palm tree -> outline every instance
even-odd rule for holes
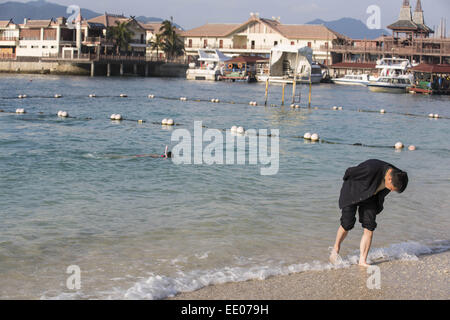
[[[128,51],[129,47],[129,43],[131,42],[134,32],[129,29],[129,21],[122,22],[116,21],[117,25],[112,27],[108,27],[106,34],[106,39],[115,40],[117,53],[118,55],[120,50],[124,51]]]
[[[155,50],[156,50],[158,59],[159,57],[159,50],[164,50],[165,46],[163,34],[155,34],[155,35],[154,39],[150,41],[150,43],[152,51]]]
[[[170,58],[184,54],[184,42],[181,40],[176,31],[176,28],[173,23],[173,19],[171,16],[171,20],[164,20],[161,25],[160,29],[160,33],[162,34],[164,41],[164,51],[169,59]]]

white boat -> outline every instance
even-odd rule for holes
[[[406,93],[408,88],[413,84],[410,79],[406,77],[380,77],[377,81],[373,81],[369,82],[368,86],[371,91],[376,92],[383,92],[402,93]]]
[[[257,76],[258,81],[266,81],[268,78],[271,83],[285,83],[292,84],[295,78],[296,83],[320,83],[323,77],[320,65],[312,61],[312,49],[308,47],[282,46],[277,46],[271,49],[271,56],[269,66],[269,72],[258,73]]]
[[[405,93],[407,88],[411,86],[414,82],[414,75],[408,71],[413,66],[408,59],[397,58],[384,58],[378,61],[377,62],[376,68],[380,70],[380,77],[376,80],[369,82],[368,86],[371,91],[376,92],[384,92]]]
[[[217,81],[220,75],[222,75],[223,67],[225,62],[231,59],[231,57],[225,55],[220,51],[216,49],[199,49],[198,52],[199,57],[198,60],[198,66],[194,63],[190,64],[189,68],[186,72],[186,80],[202,80]]]
[[[332,78],[331,81],[336,84],[345,85],[357,85],[366,86],[368,85],[370,80],[370,76],[367,74],[362,74],[356,75],[350,74],[340,78]]]

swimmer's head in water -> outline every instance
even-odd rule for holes
[[[168,152],[167,153],[167,158],[171,158],[172,156],[172,152],[170,151]]]

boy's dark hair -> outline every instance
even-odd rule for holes
[[[397,169],[393,169],[391,175],[392,179],[392,183],[395,188],[398,192],[398,193],[402,193],[406,188],[408,184],[408,176],[406,172]]]
[[[172,152],[170,151],[168,152],[167,153],[167,158],[172,158]]]

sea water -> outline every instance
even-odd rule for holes
[[[281,86],[270,85],[268,107],[264,106],[264,84],[187,81],[183,79],[78,77],[23,75],[2,75],[0,81],[0,132],[0,298],[52,299],[58,298],[105,299],[159,299],[212,284],[265,278],[272,275],[331,268],[327,261],[329,248],[334,242],[340,216],[338,198],[345,169],[371,158],[383,159],[408,172],[410,183],[404,194],[391,194],[386,199],[384,211],[377,217],[378,227],[374,235],[372,259],[413,259],[422,254],[449,248],[450,206],[450,119],[427,119],[429,112],[450,117],[449,97],[402,94],[372,93],[367,88],[321,84],[312,87],[312,109],[290,109],[290,89],[286,90],[287,107],[270,107],[281,102]],[[193,133],[194,121],[200,121],[208,128],[227,129],[234,125],[255,129],[279,129],[279,169],[276,175],[264,176],[260,174],[261,165],[176,165],[170,160],[132,156],[151,153],[162,154],[166,145],[172,148],[171,136],[175,129],[184,128]],[[343,245],[342,254],[351,262],[357,257],[361,227],[358,222]],[[67,286],[68,266],[79,266],[81,289],[72,290]],[[377,146],[392,146],[399,141],[417,146],[417,150],[396,152],[393,148],[371,148],[351,145],[355,143]],[[301,138],[305,132],[318,133],[322,139],[341,144],[307,143]],[[124,118],[147,121],[142,124],[132,121],[113,122],[108,119],[112,113],[120,113]],[[180,125],[170,129],[156,125],[164,118],[172,118]],[[299,87],[302,108],[307,105],[308,87]],[[55,116],[60,109],[76,118],[61,119]],[[24,108],[28,114],[14,115],[16,108]],[[417,114],[425,117],[406,116],[389,112]],[[258,101],[259,106],[249,106],[248,101]],[[16,99],[19,94],[27,94],[27,99]],[[332,110],[333,106],[343,106],[343,111]],[[220,103],[208,102],[214,98],[220,99]],[[128,94],[128,98],[119,98],[120,93]],[[375,112],[357,112],[358,108]],[[61,93],[62,99],[52,98]]]

